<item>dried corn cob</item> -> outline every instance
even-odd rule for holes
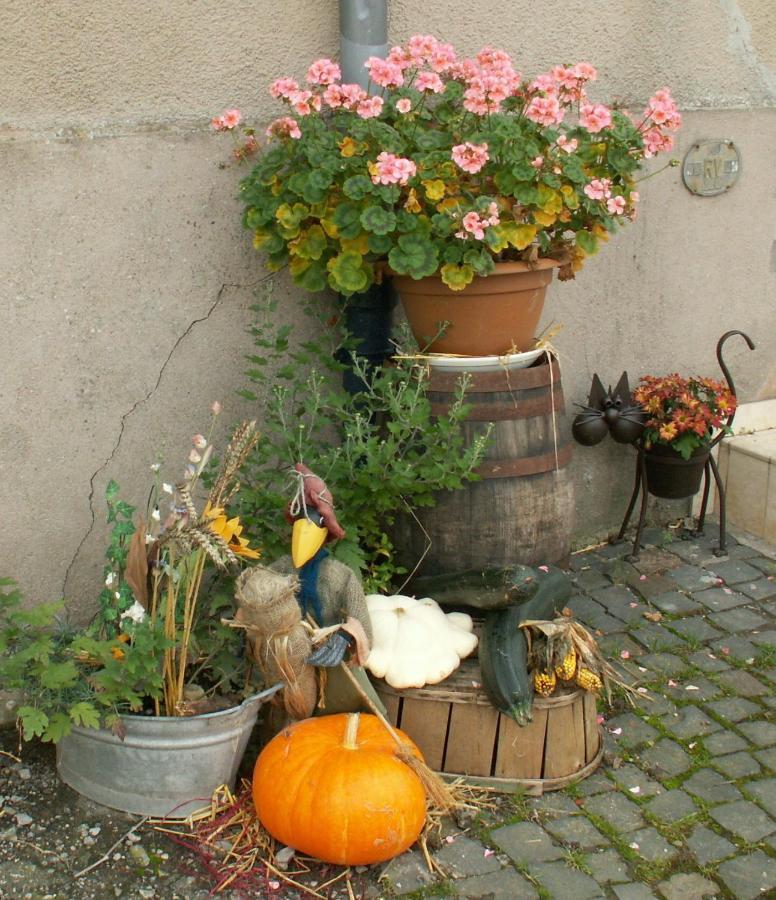
[[[575,681],[579,687],[585,690],[596,692],[600,690],[602,686],[602,682],[599,676],[587,668],[580,666],[577,672]]]
[[[550,696],[554,691],[557,685],[557,679],[554,671],[538,671],[534,673],[534,687],[537,693],[541,696]]]
[[[577,669],[577,655],[574,649],[570,648],[563,658],[560,664],[555,666],[555,673],[561,681],[569,682],[573,680]]]

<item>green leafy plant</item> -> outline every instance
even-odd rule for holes
[[[269,91],[287,108],[267,129],[268,145],[261,147],[254,128],[247,128],[235,151],[237,159],[258,158],[251,172],[242,182],[243,222],[273,272],[287,265],[296,283],[313,292],[329,287],[344,295],[365,291],[386,269],[418,279],[438,273],[452,290],[462,289],[477,275],[488,275],[498,260],[552,258],[563,264],[560,278],[570,278],[609,235],[634,216],[638,197],[635,178],[645,159],[671,149],[681,118],[668,89],[657,90],[642,113],[634,116],[617,105],[609,107],[587,96],[597,73],[591,64],[559,65],[533,79],[521,77],[504,51],[485,48],[473,59],[458,59],[453,47],[431,36],[417,35],[382,59],[368,59],[369,90],[341,82],[340,66],[325,58],[310,65],[304,85],[289,77],[275,79]],[[232,108],[212,121],[214,129],[239,134],[242,115]]]
[[[249,357],[251,388],[241,392],[249,399],[262,402],[264,408],[262,437],[246,463],[238,508],[244,521],[262,545],[268,560],[287,552],[288,535],[282,512],[289,499],[289,469],[295,462],[303,462],[326,481],[335,496],[338,518],[347,535],[334,546],[333,555],[362,573],[367,591],[389,589],[406,570],[397,559],[391,530],[400,514],[411,515],[414,508],[434,505],[436,492],[460,488],[465,481],[476,479],[475,469],[483,456],[488,437],[486,433],[467,446],[461,426],[467,411],[464,400],[466,381],[463,377],[448,412],[434,417],[428,395],[428,368],[414,358],[398,355],[385,367],[369,370],[354,356],[355,373],[363,380],[365,391],[353,396],[339,386],[344,365],[338,361],[339,330],[326,326],[318,338],[303,342],[293,342],[292,327],[271,325],[276,302],[271,299],[255,307],[259,319],[253,330],[257,353]]]

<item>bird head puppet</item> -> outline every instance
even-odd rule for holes
[[[294,467],[296,477],[298,481],[296,493],[286,510],[286,519],[292,526],[292,560],[295,567],[300,568],[315,556],[325,543],[341,539],[345,534],[336,517],[332,495],[323,480],[302,463],[296,463]]]

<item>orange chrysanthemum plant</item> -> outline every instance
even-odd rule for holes
[[[724,383],[708,378],[696,377],[684,378],[675,373],[665,376],[643,376],[633,397],[648,415],[643,439],[647,449],[656,444],[669,446],[678,452],[684,459],[688,459],[698,448],[710,445],[716,431],[727,429],[726,423],[735,411],[737,402],[735,396]]]

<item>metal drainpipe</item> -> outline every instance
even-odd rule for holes
[[[339,8],[340,16],[340,61],[343,83],[356,83],[366,88],[369,75],[363,65],[370,56],[386,57],[388,51],[387,28],[387,0],[340,0]]]

